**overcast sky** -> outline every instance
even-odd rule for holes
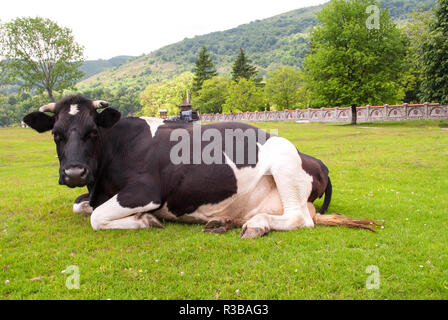
[[[146,54],[163,46],[182,40],[187,37],[225,30],[259,19],[265,18],[296,9],[324,3],[329,0],[184,0],[159,0],[155,1],[145,0],[34,0],[11,0],[3,2],[0,12],[0,21],[5,22],[17,17],[30,16],[40,16],[56,21],[59,25],[71,28],[75,36],[76,41],[85,47],[85,54],[88,59],[106,59],[119,55],[137,55]]]

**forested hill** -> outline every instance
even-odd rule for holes
[[[269,18],[248,23],[229,30],[188,38],[174,44],[166,46],[151,53],[130,60],[122,66],[107,70],[81,82],[80,88],[103,86],[114,88],[125,86],[143,90],[147,84],[168,78],[185,71],[192,71],[200,48],[205,45],[210,52],[213,61],[219,72],[226,73],[230,71],[231,65],[242,47],[246,53],[259,70],[262,77],[268,70],[280,64],[296,66],[301,66],[304,57],[307,53],[309,34],[312,27],[317,21],[315,15],[323,6],[315,6],[292,11]],[[383,7],[387,7],[393,19],[398,21],[407,19],[409,13],[423,5],[427,8],[435,7],[435,0],[382,0]]]
[[[119,56],[106,60],[101,59],[95,60],[88,60],[84,61],[80,69],[84,74],[83,80],[88,78],[94,75],[102,72],[108,69],[121,66],[123,64],[133,57],[131,56]]]

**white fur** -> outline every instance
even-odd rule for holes
[[[79,112],[79,108],[77,104],[72,104],[71,106],[70,104],[70,109],[69,114],[74,116],[75,115]]]
[[[135,214],[142,213],[153,210],[161,206],[152,202],[142,207],[130,208],[122,207],[117,200],[117,195],[116,195],[94,210],[91,216],[91,224],[94,230],[107,229],[134,229],[147,228],[149,227],[143,219],[139,219]]]

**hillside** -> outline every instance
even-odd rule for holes
[[[94,75],[102,72],[108,69],[121,66],[130,59],[134,57],[131,56],[117,56],[107,60],[100,59],[96,60],[86,60],[83,64],[80,69],[84,74],[83,80],[88,78]]]
[[[106,60],[101,59],[95,60],[88,60],[84,61],[80,69],[84,74],[81,80],[82,81],[94,75],[115,67],[119,67],[134,57],[130,56],[119,56]],[[11,85],[5,84],[7,85],[0,85],[0,94],[14,94],[18,92],[19,87],[16,85]]]
[[[240,48],[244,49],[246,53],[259,70],[261,76],[266,75],[267,71],[280,64],[295,66],[301,66],[308,49],[309,32],[317,21],[315,15],[323,6],[315,6],[292,11],[269,18],[248,23],[229,30],[217,32],[185,39],[177,43],[166,46],[151,53],[130,60],[122,65],[95,75],[81,82],[78,87],[84,88],[104,86],[114,88],[122,86],[133,87],[138,90],[144,89],[147,84],[167,79],[184,71],[192,71],[197,54],[201,46],[206,45],[211,54],[212,59],[219,73],[228,73],[233,62],[237,55]],[[383,0],[383,7],[388,8],[393,19],[399,23],[407,19],[409,13],[423,5],[427,8],[435,7],[435,0]]]

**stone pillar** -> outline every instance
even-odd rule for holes
[[[364,121],[369,122],[371,121],[371,118],[370,105],[366,105],[366,120]]]
[[[407,111],[408,103],[403,103],[402,112],[401,111],[402,116],[400,120],[406,120],[407,118]]]
[[[425,102],[424,104],[424,108],[423,117],[425,119],[429,119],[429,102]]]

